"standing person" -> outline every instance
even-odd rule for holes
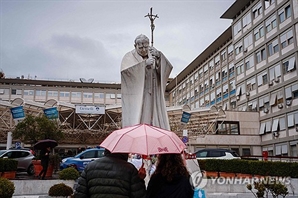
[[[137,170],[132,163],[127,162],[128,158],[128,154],[118,153],[111,153],[106,148],[105,152],[105,156],[90,163],[87,166],[82,173],[78,180],[78,185],[75,192],[74,197],[77,198],[91,198],[95,197],[116,198],[145,198],[146,194],[146,189],[144,181],[139,175]]]
[[[41,179],[45,179],[45,177],[48,167],[49,161],[49,157],[51,149],[52,148],[48,147],[43,149],[42,149],[40,154],[42,169],[40,173],[39,174],[38,178]]]
[[[183,162],[181,154],[160,154],[158,158],[157,166],[155,171],[152,175],[148,184],[147,191],[147,198],[192,198],[194,193],[193,188],[190,182],[190,176]]]
[[[123,57],[121,65],[121,87],[122,109],[122,127],[145,123],[165,129],[170,130],[165,101],[165,90],[168,79],[173,66],[170,63],[162,53],[154,48],[149,46],[149,38],[142,34],[136,37],[134,45],[135,49],[129,52]]]

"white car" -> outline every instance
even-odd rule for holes
[[[237,153],[235,151],[227,149],[209,148],[204,149],[200,150],[195,153],[197,159],[241,159]]]

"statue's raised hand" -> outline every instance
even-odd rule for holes
[[[160,58],[160,53],[157,49],[153,47],[149,47],[149,52],[152,56],[153,58],[158,59]]]

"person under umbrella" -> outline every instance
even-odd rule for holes
[[[147,193],[146,198],[192,198],[194,193],[193,187],[190,182],[190,176],[188,171],[184,164],[181,154],[158,154],[158,160],[156,169],[152,175],[148,184],[147,189]]]
[[[133,164],[127,161],[128,159],[128,153],[111,153],[107,148],[105,151],[105,156],[90,163],[86,166],[78,180],[78,185],[76,189],[75,188],[74,198],[104,197],[108,197],[115,198],[113,197],[130,198],[145,198],[146,194],[146,189],[144,180],[145,172],[142,178],[140,174]]]
[[[40,153],[41,163],[42,167],[43,167],[41,171],[38,176],[39,179],[45,179],[45,176],[48,168],[49,162],[49,157],[51,149],[51,147],[47,147],[47,148],[42,149]]]

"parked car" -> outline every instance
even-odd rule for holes
[[[90,148],[92,149],[88,149],[80,153],[73,157],[69,157],[62,159],[62,161],[60,164],[60,170],[62,170],[68,167],[72,167],[76,168],[79,172],[82,172],[87,165],[88,164],[93,161],[104,156],[104,148]]]
[[[208,148],[200,150],[195,153],[197,159],[241,159],[240,157],[235,151],[227,149],[209,148],[208,150]]]
[[[18,165],[17,167],[18,171],[26,171],[29,175],[33,175],[34,173],[34,167],[32,163],[32,159],[35,157],[29,150],[23,149],[10,149],[8,150],[0,150],[0,158],[6,158],[13,159],[18,161]]]

